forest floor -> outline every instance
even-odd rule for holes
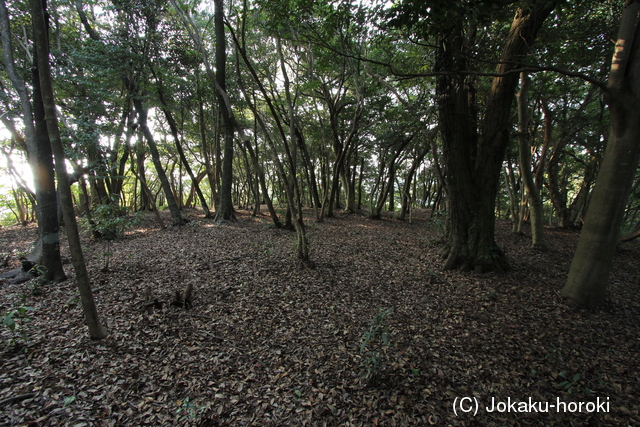
[[[15,338],[5,326],[0,333],[0,425],[132,426],[136,425],[265,426],[449,426],[640,426],[640,244],[632,242],[621,246],[616,256],[605,308],[592,312],[570,309],[559,297],[577,241],[578,231],[547,228],[548,252],[530,250],[528,236],[510,234],[510,223],[498,221],[497,241],[508,254],[512,268],[508,273],[477,275],[461,271],[442,272],[439,256],[442,220],[420,212],[410,223],[389,219],[374,221],[360,215],[340,215],[320,223],[308,222],[314,268],[303,267],[294,257],[294,233],[271,228],[268,217],[253,218],[240,210],[238,222],[218,225],[194,211],[186,211],[191,223],[160,231],[150,215],[107,248],[104,242],[84,236],[83,241],[98,310],[110,334],[104,341],[89,340],[69,261],[64,265],[70,280],[40,289],[32,283],[16,285],[0,281],[0,314],[24,305],[33,308],[23,314],[31,320]],[[18,258],[36,238],[35,226],[0,228],[3,271],[19,266]],[[187,309],[166,304],[160,309],[145,306],[144,288],[149,285],[157,298],[168,302],[189,283],[194,285],[193,306]],[[362,351],[361,346],[368,333],[373,340]],[[104,271],[106,252],[110,253],[108,270]],[[388,343],[379,338],[388,330]]]

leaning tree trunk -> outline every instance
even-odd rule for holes
[[[92,339],[101,339],[107,336],[107,330],[101,325],[93,297],[89,278],[81,246],[75,214],[69,178],[66,169],[64,148],[60,136],[49,65],[47,27],[45,20],[45,11],[41,0],[31,0],[35,42],[38,55],[38,65],[43,103],[50,140],[55,161],[56,170],[59,186],[60,200],[62,207],[71,256],[76,276],[76,280],[89,332]]]
[[[183,225],[185,222],[181,215],[180,209],[175,199],[170,183],[162,165],[156,143],[150,130],[147,123],[147,110],[144,108],[140,99],[134,99],[134,104],[138,114],[140,128],[142,133],[147,141],[155,168],[167,201],[174,225]]]
[[[593,192],[576,252],[571,265],[567,282],[560,293],[579,305],[589,307],[597,306],[603,302],[615,251],[619,238],[619,234],[627,199],[632,186],[640,154],[640,111],[637,107],[637,101],[640,95],[640,2],[634,1],[625,3],[606,93],[611,111],[611,129],[602,165]]]
[[[415,173],[418,168],[422,163],[426,155],[431,148],[429,143],[427,143],[426,148],[418,152],[416,157],[413,161],[411,166],[407,173],[402,192],[402,197],[401,210],[398,219],[405,222],[407,212],[410,208],[410,206],[414,201],[416,196],[414,190],[413,200],[409,194],[412,182],[414,182],[414,177]]]
[[[174,141],[177,150],[181,161],[185,168],[192,182],[192,185],[199,199],[206,218],[212,218],[209,208],[202,192],[200,188],[199,183],[188,162],[180,141],[177,125],[173,117],[166,104],[162,101],[164,105],[162,109],[163,113],[164,113],[170,128]]]
[[[529,51],[542,24],[556,5],[556,1],[534,1],[530,7],[521,7],[514,17],[499,64],[487,100],[479,136],[476,130],[475,106],[471,104],[470,81],[462,76],[460,72],[466,70],[465,43],[462,33],[461,24],[441,38],[436,61],[436,71],[444,73],[437,78],[436,87],[443,145],[444,161],[446,166],[449,201],[449,230],[447,244],[442,253],[446,258],[444,269],[461,268],[465,270],[473,269],[477,272],[492,271],[502,271],[509,266],[504,253],[494,241],[495,221],[495,205],[502,165],[509,139],[511,107],[518,81],[518,74],[511,72]]]
[[[293,217],[293,221],[297,237],[297,252],[298,258],[307,264],[310,264],[309,247],[303,215],[300,186],[297,176],[297,154],[298,144],[296,140],[297,136],[295,131],[296,121],[294,106],[291,94],[290,85],[281,43],[281,39],[279,36],[276,42],[284,84],[285,95],[287,106],[290,131],[289,136],[290,145],[285,138],[283,142],[288,161],[291,174],[290,181],[290,185],[287,185],[287,196],[289,209]]]
[[[238,85],[249,107],[253,113],[255,121],[254,125],[254,137],[256,144],[255,151],[249,139],[243,139],[243,143],[244,147],[249,154],[253,166],[257,175],[259,185],[262,195],[275,227],[279,229],[282,228],[282,224],[275,210],[268,190],[267,183],[263,168],[260,164],[257,151],[258,147],[257,142],[257,126],[264,132],[266,140],[271,141],[268,129],[254,102],[246,90],[243,80],[239,77],[238,80]],[[236,53],[241,55],[245,63],[248,67],[252,76],[257,77],[247,56],[245,51],[241,46],[234,33],[232,32],[232,36],[236,46]],[[270,104],[270,100],[262,86],[261,87],[262,91],[268,104]],[[278,165],[278,170],[284,172],[276,155],[275,159]],[[239,67],[240,62],[238,57],[236,64],[238,75],[240,76]],[[275,114],[275,110],[271,109],[272,113]],[[269,141],[270,146],[274,145]],[[277,119],[277,115],[273,117]]]
[[[531,167],[531,144],[528,129],[528,92],[529,80],[526,72],[521,72],[521,88],[517,95],[518,107],[519,131],[518,139],[519,141],[519,160],[522,179],[528,197],[532,238],[532,248],[546,250],[546,245],[544,239],[543,214],[541,197],[537,186],[535,185],[533,173]]]

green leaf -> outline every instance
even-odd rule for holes
[[[13,314],[16,312],[12,312],[5,316],[3,323],[5,326],[13,332],[15,329],[15,322],[13,318]]]

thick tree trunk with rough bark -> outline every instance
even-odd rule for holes
[[[467,48],[460,25],[440,38],[436,61],[436,71],[447,73],[437,77],[436,87],[449,199],[449,230],[447,244],[442,253],[446,258],[444,269],[460,268],[479,272],[492,271],[502,271],[508,267],[506,257],[494,240],[495,220],[495,204],[502,164],[509,139],[511,108],[518,80],[518,73],[509,72],[517,67],[514,62],[523,60],[530,48],[540,27],[555,6],[555,1],[533,1],[530,6],[517,9],[496,73],[487,99],[479,135],[477,131],[472,81],[463,76],[466,66],[465,52]]]
[[[107,332],[100,322],[96,306],[93,297],[89,278],[80,242],[69,179],[66,169],[64,148],[60,136],[57,119],[57,115],[49,66],[47,29],[45,21],[45,11],[41,0],[32,0],[31,3],[34,28],[35,43],[38,54],[38,65],[43,103],[50,140],[54,156],[60,196],[71,256],[76,276],[76,280],[89,332],[92,339],[101,339],[107,336]]]
[[[610,272],[616,247],[619,241],[619,234],[627,199],[632,186],[640,155],[640,111],[637,106],[640,96],[640,1],[632,1],[625,3],[606,93],[611,112],[611,129],[602,165],[594,189],[567,282],[561,294],[580,306],[593,307],[601,304],[604,300]]]
[[[33,110],[29,101],[25,84],[15,70],[12,48],[8,14],[4,0],[0,4],[0,22],[5,69],[9,75],[13,85],[19,95],[23,112],[23,120],[25,127],[25,136],[30,166],[33,174],[36,198],[36,212],[38,223],[39,236],[34,249],[28,258],[32,263],[43,265],[45,269],[45,280],[61,281],[66,279],[60,255],[59,244],[59,226],[57,214],[57,196],[55,186],[52,155],[45,119],[45,115],[41,96],[39,75],[37,62],[32,69],[33,83]],[[34,52],[34,61],[37,61],[37,52]]]
[[[234,127],[231,122],[230,115],[224,100],[222,94],[218,92],[218,100],[222,117],[222,132],[224,137],[223,152],[222,173],[220,191],[219,195],[220,199],[215,218],[218,221],[236,221],[233,205],[232,198],[233,164],[234,145]],[[216,51],[215,55],[216,65],[216,73],[215,77],[218,85],[223,91],[226,91],[226,44],[223,14],[223,0],[214,0],[215,9],[214,16],[214,22],[216,41]]]

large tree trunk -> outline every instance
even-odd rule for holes
[[[101,339],[107,336],[107,330],[101,325],[93,297],[78,233],[69,178],[66,169],[64,148],[61,140],[58,126],[56,110],[49,66],[47,28],[45,21],[45,11],[41,0],[32,0],[31,3],[33,20],[35,32],[35,43],[38,54],[38,65],[43,103],[50,140],[54,157],[59,186],[59,191],[71,256],[76,276],[76,280],[87,324],[91,338],[96,339]]]
[[[611,129],[602,165],[593,192],[576,252],[571,265],[567,282],[560,293],[578,305],[590,307],[597,306],[603,302],[615,251],[618,241],[627,198],[631,189],[640,154],[640,110],[636,107],[640,92],[640,3],[634,1],[625,3],[606,93],[611,111]]]
[[[487,99],[480,135],[476,132],[475,107],[472,103],[473,91],[468,80],[459,73],[466,70],[465,55],[466,46],[460,26],[454,28],[445,36],[440,39],[436,62],[436,71],[448,73],[438,77],[436,87],[443,145],[444,160],[447,170],[447,181],[449,200],[449,226],[448,241],[443,253],[446,258],[444,269],[462,268],[466,270],[473,269],[478,272],[491,271],[502,271],[508,267],[506,257],[494,240],[495,220],[495,204],[502,164],[509,138],[511,107],[518,81],[518,73],[507,73],[516,67],[515,62],[523,60],[530,48],[540,27],[557,2],[535,1],[530,7],[518,9],[510,30],[495,77]]]
[[[222,94],[218,92],[218,100],[222,117],[222,126],[224,138],[224,153],[222,167],[222,178],[219,197],[220,197],[219,205],[216,211],[216,221],[235,221],[236,219],[233,207],[232,196],[234,137],[234,128],[230,119],[230,115],[223,98]],[[219,87],[226,92],[226,43],[223,16],[223,0],[214,0],[215,9],[214,18],[214,23],[216,39],[216,51],[215,55],[216,65],[216,80]]]
[[[36,187],[38,226],[40,236],[38,242],[42,246],[41,259],[32,261],[46,267],[45,280],[61,281],[66,279],[60,255],[59,238],[59,226],[57,212],[58,199],[55,184],[55,176],[51,146],[48,134],[39,78],[39,71],[37,65],[33,69],[34,77],[33,97],[34,96],[33,110],[35,122],[37,176],[33,179]],[[37,59],[37,53],[33,56]]]
[[[518,134],[519,146],[519,160],[522,179],[528,197],[532,238],[532,248],[546,250],[546,245],[544,240],[543,214],[541,197],[537,186],[535,185],[533,173],[531,166],[531,144],[528,129],[528,92],[529,80],[527,74],[523,72],[521,74],[521,88],[517,95],[518,105],[519,135]]]
[[[46,269],[45,280],[61,281],[66,279],[60,256],[59,243],[59,225],[57,217],[57,196],[55,187],[52,154],[50,145],[40,87],[38,67],[37,62],[32,69],[34,105],[32,111],[25,84],[17,73],[14,64],[8,14],[4,0],[0,4],[0,20],[5,69],[9,75],[13,85],[19,95],[23,112],[23,120],[25,127],[25,134],[29,163],[33,174],[36,197],[36,211],[39,235],[35,248],[28,258],[32,263],[44,265]],[[37,60],[37,52],[34,52],[34,60]],[[18,134],[13,130],[14,135]]]

